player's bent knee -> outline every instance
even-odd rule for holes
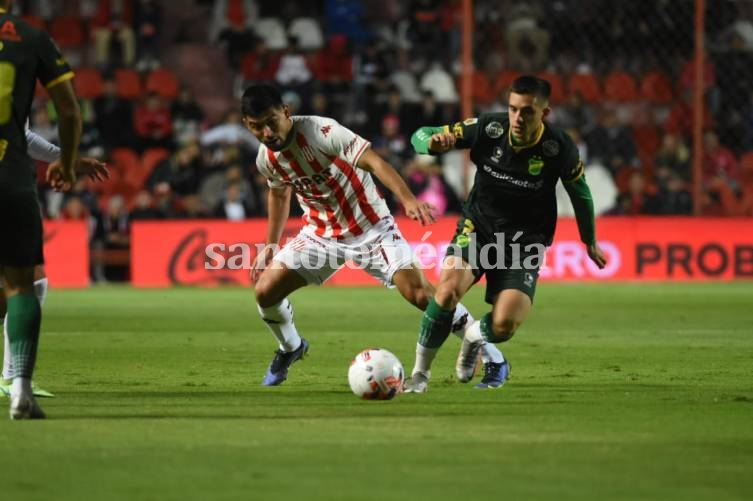
[[[255,298],[258,305],[263,308],[268,308],[280,302],[285,297],[277,298],[278,294],[275,293],[274,288],[267,282],[263,280],[256,284],[255,291]]]
[[[419,287],[411,290],[411,295],[408,299],[413,305],[422,310],[425,310],[432,295],[430,291],[423,287]]]
[[[440,285],[437,290],[434,297],[436,302],[444,309],[454,309],[460,301],[460,296],[454,288]]]
[[[492,330],[495,337],[495,342],[499,343],[508,341],[512,338],[520,323],[510,319],[504,319],[500,321],[492,321]]]

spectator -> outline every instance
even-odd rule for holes
[[[134,114],[133,106],[130,101],[119,96],[117,92],[117,86],[115,80],[109,75],[104,78],[103,94],[95,99],[93,104],[95,119],[95,124],[100,133],[105,148],[109,150],[118,147],[135,147],[135,134],[133,122]]]
[[[238,69],[242,55],[253,48],[255,40],[253,27],[259,18],[259,9],[256,0],[215,0],[209,32],[209,38],[212,43],[222,43],[225,47],[228,62],[232,68]]]
[[[301,51],[296,37],[290,37],[288,47],[280,59],[278,68],[275,77],[275,82],[279,85],[282,90],[291,90],[295,91],[300,95],[307,95],[313,77],[313,73],[309,67],[305,57]]]
[[[134,201],[134,207],[130,210],[129,218],[131,221],[160,219],[162,216],[156,208],[155,210],[152,194],[147,190],[141,190],[136,195]]]
[[[588,148],[591,163],[598,163],[604,165],[616,177],[618,172],[623,168],[631,168],[637,166],[637,154],[631,131],[619,122],[616,112],[610,108],[605,108],[602,112],[601,123],[597,124],[594,128],[585,138]]]
[[[92,28],[96,50],[96,63],[103,71],[123,65],[129,67],[133,65],[135,58],[135,38],[133,29],[134,17],[134,10],[131,0],[100,0],[97,10],[92,23]],[[112,43],[116,39],[119,43],[116,47]]]
[[[710,183],[716,178],[726,181],[732,188],[736,187],[737,181],[738,159],[730,149],[720,143],[718,136],[714,131],[709,130],[704,135],[704,144],[703,177],[704,183]]]
[[[419,87],[423,90],[432,92],[438,103],[457,103],[459,99],[455,84],[452,77],[442,65],[438,62],[434,62],[428,71],[422,76]]]
[[[101,240],[104,244],[104,251],[110,251],[118,250],[127,251],[130,247],[130,222],[128,212],[125,206],[125,199],[120,195],[113,195],[110,199],[105,214],[100,218],[99,225],[97,229],[97,240]],[[106,280],[111,281],[127,281],[129,278],[129,266],[120,262],[112,263],[105,259],[104,266],[104,275]]]
[[[214,211],[214,216],[218,218],[225,219],[232,221],[243,221],[253,213],[248,206],[243,196],[241,185],[240,183],[234,182],[225,187],[223,199],[217,206]]]
[[[658,187],[658,199],[659,213],[667,215],[688,215],[692,214],[693,208],[693,202],[691,193],[687,190],[687,183],[679,173],[675,171],[669,171],[666,177],[661,178],[657,177]]]
[[[205,115],[202,109],[196,100],[192,91],[188,86],[182,85],[178,95],[171,105],[170,111],[173,123],[173,137],[177,145],[181,145],[193,140],[197,140],[200,136],[204,123]]]
[[[160,66],[158,51],[160,39],[160,31],[162,24],[162,6],[159,0],[139,0],[136,5],[134,25],[137,39],[138,59],[136,67],[139,71],[154,70]]]
[[[142,152],[150,148],[165,148],[171,150],[173,146],[172,133],[172,118],[170,112],[163,100],[157,93],[150,93],[146,97],[141,105],[135,110],[134,117],[134,122],[137,139],[137,148]]]
[[[436,213],[440,215],[460,212],[461,204],[454,191],[445,180],[443,176],[442,168],[437,161],[437,157],[429,155],[417,155],[405,165],[404,175],[412,192],[416,194],[416,198],[420,201],[427,202],[436,207]]]
[[[202,170],[201,151],[197,143],[193,142],[181,147],[169,157],[157,164],[147,180],[146,185],[157,197],[169,194],[175,194],[179,196],[186,196],[197,192],[199,180],[199,174]]]
[[[641,171],[635,169],[629,179],[628,190],[622,193],[618,196],[618,202],[614,213],[622,215],[636,215],[659,214],[660,202],[656,195],[647,187],[644,176]]]
[[[232,108],[225,116],[222,122],[206,131],[202,135],[200,139],[202,147],[209,148],[215,148],[230,145],[237,146],[248,156],[255,157],[259,144],[258,140],[242,125],[240,112]]]

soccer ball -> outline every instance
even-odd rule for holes
[[[404,371],[401,363],[395,355],[387,350],[378,348],[370,348],[358,353],[351,362],[348,373],[349,384],[354,394],[364,399],[373,400],[390,400],[401,390],[404,377]]]

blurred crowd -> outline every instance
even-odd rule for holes
[[[229,107],[221,120],[208,120],[193,75],[163,57],[176,44],[204,44],[221,55],[210,63],[233,74],[229,87],[212,89],[236,98],[251,81],[278,84],[294,113],[332,116],[372,141],[374,149],[396,166],[419,196],[432,201],[445,213],[457,212],[466,193],[462,155],[452,153],[439,158],[414,156],[409,137],[419,125],[441,125],[460,120],[461,0],[186,0],[174,3],[157,0],[28,0],[15,2],[16,12],[51,32],[76,70],[85,122],[81,153],[106,158],[116,173],[112,181],[98,186],[83,180],[66,196],[45,191],[42,198],[48,218],[89,219],[94,242],[103,247],[126,245],[130,220],[162,218],[221,218],[235,220],[264,215],[265,185],[253,165],[258,142],[242,126],[235,107]],[[518,74],[535,73],[553,82],[551,122],[568,129],[594,176],[593,195],[609,194],[598,210],[607,214],[689,214],[693,211],[692,150],[694,64],[692,0],[475,0],[474,5],[473,95],[474,113],[505,110],[505,89]],[[753,216],[753,73],[753,1],[715,0],[707,13],[704,81],[702,215]],[[53,143],[57,141],[54,112],[39,92],[30,126]],[[202,29],[187,29],[176,9],[200,13]]]

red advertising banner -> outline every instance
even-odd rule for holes
[[[85,287],[89,285],[89,237],[87,223],[82,221],[62,221],[44,220],[44,247],[45,269],[51,287]]]
[[[753,219],[639,218],[615,218],[601,218],[597,223],[599,241],[609,260],[607,267],[601,271],[590,261],[578,236],[577,226],[572,218],[559,220],[554,244],[547,250],[545,264],[541,271],[541,280],[720,280],[753,279]],[[249,284],[248,276],[258,244],[263,244],[266,234],[266,220],[252,220],[239,223],[219,221],[135,222],[132,229],[132,283],[141,287],[164,287],[172,285],[214,286],[224,284]],[[436,281],[447,244],[454,233],[457,219],[443,218],[433,225],[424,227],[406,218],[398,218],[398,224],[403,234],[414,249],[414,256],[423,265],[430,280]],[[345,285],[377,284],[372,278],[361,270],[346,266],[327,283]],[[289,221],[282,241],[298,233],[300,221]]]

